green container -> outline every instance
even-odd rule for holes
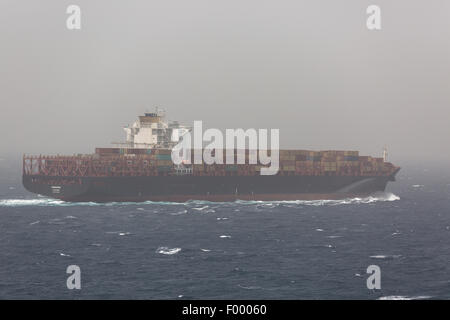
[[[157,156],[156,154],[156,159],[159,160],[171,160],[171,155],[162,154],[158,154]]]
[[[158,172],[164,172],[171,171],[172,169],[172,167],[170,166],[158,166],[157,169]]]

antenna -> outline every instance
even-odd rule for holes
[[[387,147],[385,146],[384,146],[383,153],[383,161],[386,162],[387,160],[387,155],[388,155],[387,151]]]

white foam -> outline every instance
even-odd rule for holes
[[[231,236],[229,235],[221,235],[220,238],[231,238]]]
[[[393,295],[391,296],[386,296],[378,298],[378,300],[417,300],[430,299],[433,297],[429,296],[409,296]]]
[[[206,249],[201,249],[201,251],[205,252],[209,252],[212,250]]]
[[[357,197],[353,198],[349,198],[338,200],[297,200],[275,201],[236,201],[236,203],[245,204],[294,204],[301,205],[320,206],[324,206],[326,205],[331,206],[338,205],[361,204],[368,204],[376,202],[387,202],[400,200],[400,197],[392,193],[388,192],[380,192],[367,197],[361,198]]]
[[[233,202],[228,202],[214,203],[206,201],[189,201],[183,204],[185,206],[213,204],[217,205],[220,204],[238,204],[245,205],[262,204],[269,207],[272,205],[281,204],[294,204],[299,205],[322,206],[326,205],[330,206],[339,205],[362,204],[368,204],[376,202],[395,201],[400,200],[400,197],[392,193],[379,193],[363,198],[350,198],[339,200],[299,200],[277,201],[246,201],[240,200]],[[84,202],[65,202],[65,201],[38,196],[34,199],[4,199],[0,200],[0,207],[38,206],[115,206],[136,205],[136,202],[112,202],[106,203]],[[168,202],[160,202],[146,201],[141,204],[148,205],[154,204],[161,205],[175,205],[179,207],[180,203]],[[187,213],[187,209],[174,213],[175,215]],[[214,212],[214,209],[209,210],[204,211]],[[194,209],[205,209],[202,207],[200,208],[191,208]]]
[[[158,249],[156,251],[157,253],[167,255],[172,255],[177,253],[181,251],[181,248],[174,248],[162,247],[158,247]]]
[[[34,206],[68,206],[85,205],[85,206],[100,205],[92,202],[76,203],[65,202],[61,200],[39,197],[35,199],[4,199],[0,200],[0,207],[11,207]]]

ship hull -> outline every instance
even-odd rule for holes
[[[367,196],[374,193],[384,191],[388,182],[395,180],[395,173],[389,176],[285,176],[281,175],[271,176],[185,176],[115,177],[67,177],[63,178],[33,175],[23,175],[23,185],[29,191],[37,194],[72,202],[129,202],[160,201],[183,202],[191,200],[221,201],[252,200],[272,201],[295,200],[342,199],[346,198]]]

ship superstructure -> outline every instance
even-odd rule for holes
[[[172,148],[182,137],[185,134],[191,130],[191,128],[186,126],[181,125],[176,121],[165,122],[165,113],[163,110],[156,108],[155,112],[147,112],[143,115],[138,117],[138,119],[131,125],[125,127],[124,129],[126,133],[126,143],[114,143],[117,145],[127,148]]]

